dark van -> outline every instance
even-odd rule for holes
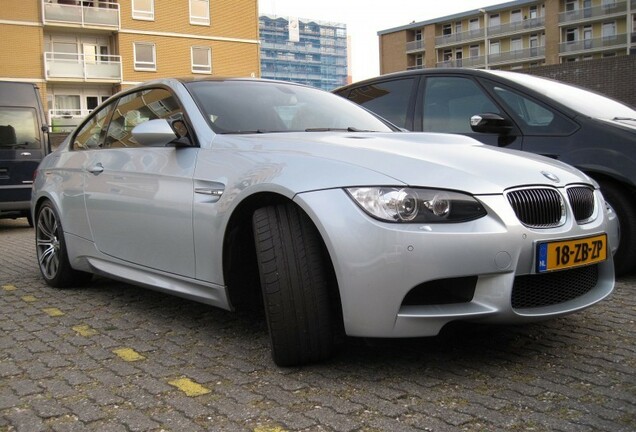
[[[0,82],[0,217],[27,217],[31,226],[30,203],[33,175],[40,161],[49,150],[47,127],[43,109],[37,86],[31,83],[13,82]]]

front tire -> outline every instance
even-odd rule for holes
[[[315,227],[308,217],[293,204],[271,206],[259,209],[253,214],[253,225],[259,273],[271,343],[273,360],[279,366],[292,366],[321,361],[331,356],[334,343],[329,297],[328,264],[322,249],[321,239]]]
[[[623,189],[618,188],[614,183],[606,181],[598,181],[601,187],[601,191],[604,197],[616,214],[618,218],[620,230],[620,241],[619,246],[614,256],[615,275],[619,276],[627,274],[636,269],[636,205],[633,197],[628,197]]]
[[[89,281],[92,276],[91,274],[75,270],[70,265],[62,227],[59,216],[51,203],[46,200],[38,209],[36,217],[36,225],[35,229],[36,237],[36,251],[39,267],[42,275],[48,285],[58,288],[62,288],[77,285],[81,285]]]

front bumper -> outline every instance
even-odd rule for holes
[[[536,244],[541,241],[560,240],[601,234],[607,230],[604,211],[591,223],[579,226],[570,213],[563,227],[545,229],[529,229],[520,223],[503,195],[491,195],[477,197],[487,209],[489,215],[474,221],[455,224],[395,224],[381,222],[371,218],[355,205],[343,190],[335,189],[298,194],[295,200],[310,216],[320,231],[332,260],[340,293],[345,330],[350,336],[379,337],[411,337],[436,335],[445,324],[458,320],[475,320],[506,323],[528,322],[568,314],[588,307],[609,295],[614,287],[613,262],[608,248],[608,260],[595,264],[594,280],[585,292],[557,303],[532,307],[512,307],[513,288],[521,276],[541,286],[546,278],[546,274],[536,274]],[[462,301],[419,304],[404,300],[412,289],[420,287],[452,285],[459,278],[464,281],[474,280],[472,298]],[[603,203],[600,193],[596,192],[596,202]]]

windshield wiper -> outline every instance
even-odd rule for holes
[[[327,132],[332,131],[353,132],[375,132],[377,131],[360,129],[353,127],[348,127],[346,128],[309,128],[305,129],[305,132]]]
[[[618,121],[636,121],[636,118],[624,117],[615,117],[611,120]]]

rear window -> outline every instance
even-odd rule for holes
[[[0,149],[6,150],[9,149],[37,149],[41,148],[40,135],[38,131],[36,112],[34,108],[25,108],[3,107],[0,110]]]

